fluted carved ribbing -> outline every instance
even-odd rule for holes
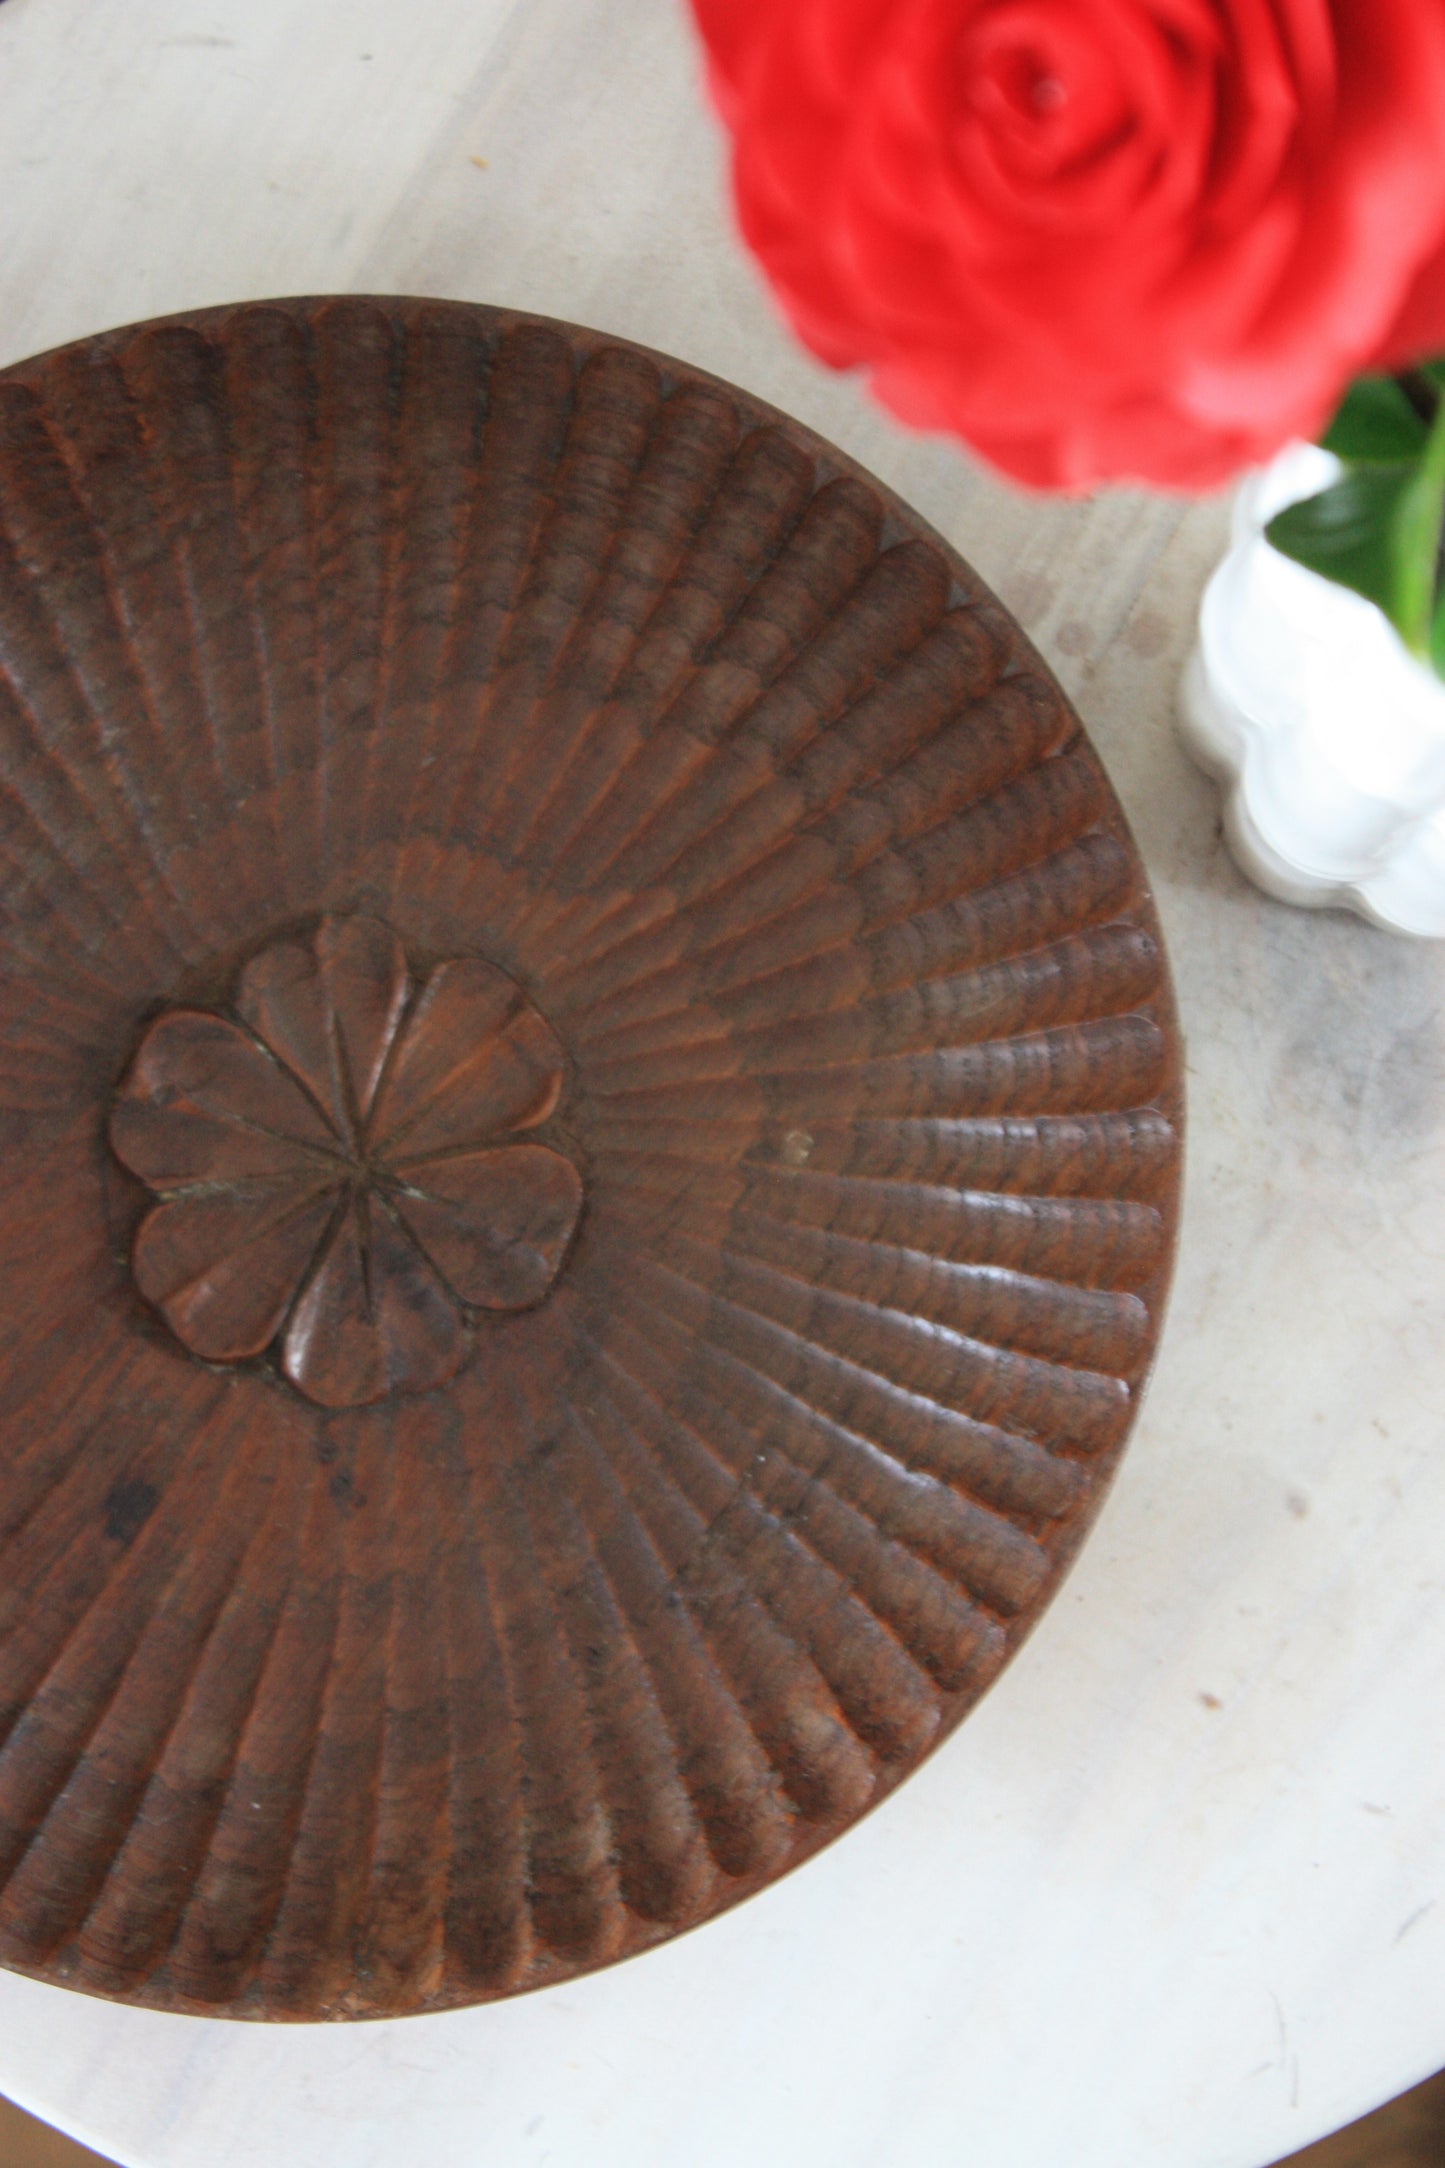
[[[1117,1461],[1156,1342],[1177,1214],[1180,1064],[1166,966],[1136,852],[1078,721],[998,603],[902,506],[802,429],[681,366],[566,327],[443,303],[343,300],[240,308],[107,336],[0,376],[0,1962],[100,1994],[242,2017],[346,2017],[445,2007],[568,1977],[700,1921],[802,1860],[898,1782],[979,1697],[1050,1597]]]

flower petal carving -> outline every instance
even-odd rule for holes
[[[342,1407],[372,1402],[398,1390],[421,1392],[444,1382],[458,1371],[467,1353],[467,1336],[455,1304],[431,1265],[376,1198],[362,1198],[342,1214],[292,1314],[283,1343],[283,1369],[290,1380],[311,1399],[325,1406]]]
[[[558,1272],[581,1213],[584,1187],[575,1166],[561,1155],[543,1146],[520,1144],[431,1163],[410,1172],[415,1183],[398,1193],[395,1201],[401,1218],[462,1300],[475,1307],[505,1310],[529,1306],[543,1298]]]
[[[121,1160],[152,1187],[163,1191],[192,1182],[232,1181],[250,1176],[302,1175],[316,1171],[318,1153],[335,1160],[338,1138],[300,1085],[246,1032],[221,1015],[178,1008],[164,1014],[149,1028],[125,1080],[111,1120],[111,1142]]]
[[[393,930],[375,918],[359,917],[323,922],[310,942],[279,941],[253,959],[242,975],[236,1004],[239,1015],[315,1097],[343,1138],[366,1119],[382,1068],[402,1017],[408,990],[406,956]]]
[[[337,1207],[334,1190],[294,1182],[262,1185],[229,1193],[202,1191],[181,1195],[156,1207],[142,1223],[132,1252],[136,1285],[192,1351],[212,1361],[240,1360],[260,1353],[274,1338]]]
[[[566,1063],[561,1043],[512,978],[480,958],[444,960],[416,992],[400,940],[383,921],[364,916],[323,920],[309,935],[283,937],[251,959],[237,981],[234,1017],[178,1007],[147,1029],[112,1110],[111,1138],[118,1157],[162,1198],[141,1224],[131,1254],[135,1284],[188,1348],[209,1361],[244,1361],[279,1343],[280,1370],[300,1392],[324,1407],[360,1406],[397,1391],[424,1392],[452,1377],[473,1351],[476,1311],[526,1308],[542,1300],[558,1274],[581,1215],[584,1187],[572,1162],[547,1144],[507,1141],[550,1117],[561,1095]]]
[[[377,1101],[371,1130],[379,1150],[390,1157],[414,1159],[467,1146],[538,1124],[553,1112],[560,1096],[566,1063],[554,1033],[513,982],[487,963],[465,959],[442,964],[431,976],[406,1029]]]

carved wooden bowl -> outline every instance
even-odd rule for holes
[[[692,1926],[792,1867],[885,1795],[972,1706],[1047,1602],[1101,1500],[1153,1352],[1170,1263],[1179,1170],[1179,1050],[1159,932],[1126,825],[1073,713],[1000,605],[908,510],[808,432],[689,368],[588,333],[475,307],[338,300],[236,308],[98,338],[0,378],[0,1962],[44,1979],[173,2010],[335,2019],[444,2008],[567,1978]]]

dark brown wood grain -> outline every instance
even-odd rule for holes
[[[443,2008],[567,1978],[706,1919],[802,1860],[886,1794],[973,1705],[1048,1601],[1094,1514],[1132,1422],[1159,1331],[1179,1201],[1179,1048],[1163,951],[1136,850],[1075,715],[995,598],[906,508],[801,427],[681,365],[570,327],[438,302],[338,300],[241,307],[104,336],[0,377],[0,1963],[93,1993],[234,2017],[345,2018]]]

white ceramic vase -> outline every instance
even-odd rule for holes
[[[1226,835],[1239,866],[1261,887],[1292,904],[1347,906],[1384,927],[1419,935],[1445,936],[1445,684],[1410,656],[1383,614],[1371,603],[1281,556],[1263,538],[1263,527],[1283,506],[1314,493],[1341,472],[1337,460],[1317,447],[1297,444],[1243,484],[1235,503],[1230,550],[1210,581],[1201,604],[1199,635],[1180,688],[1182,731],[1188,749],[1226,788]]]

